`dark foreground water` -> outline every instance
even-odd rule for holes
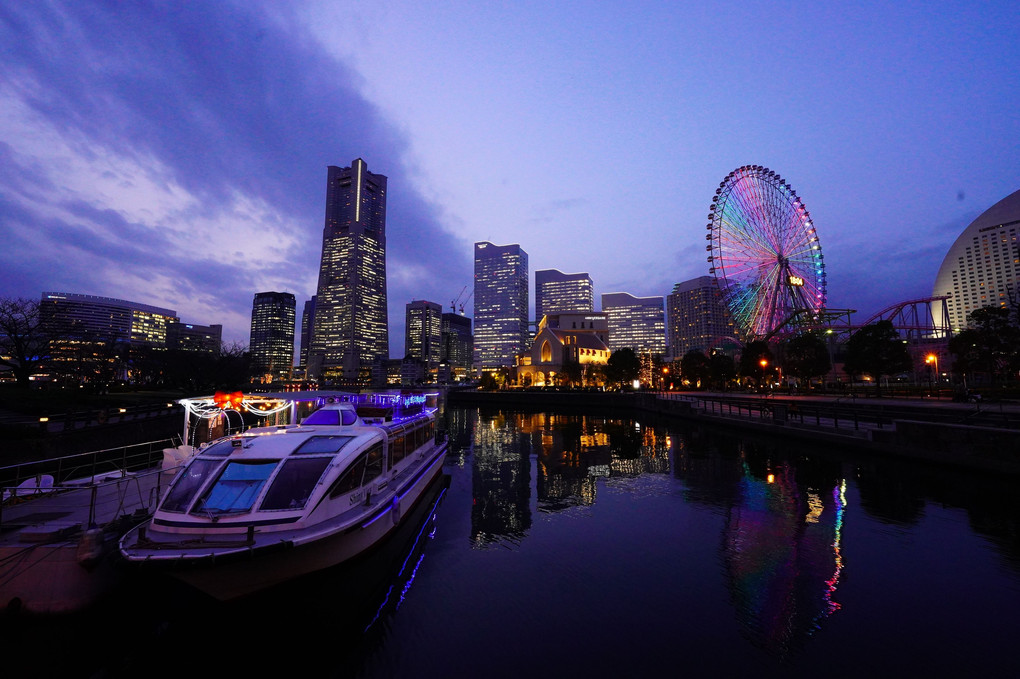
[[[179,676],[425,677],[862,676],[1018,676],[1015,642],[1020,636],[1020,512],[1016,504],[1016,482],[861,457],[780,440],[766,440],[683,424],[583,415],[449,409],[445,415],[453,440],[445,476],[398,535],[369,557],[228,606],[212,602],[171,583],[132,579],[94,611],[58,619],[4,618],[0,632],[2,676]]]

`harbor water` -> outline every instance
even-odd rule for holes
[[[220,676],[425,677],[785,676],[1008,676],[1017,671],[1012,641],[1020,635],[1020,513],[1013,499],[1015,480],[886,460],[779,439],[762,438],[686,423],[595,412],[530,412],[456,407],[442,413],[452,441],[443,478],[394,537],[364,558],[226,605],[147,574],[128,572],[120,589],[97,606],[80,614],[52,618],[6,615],[0,633],[4,668],[14,676]]]

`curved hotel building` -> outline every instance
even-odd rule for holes
[[[947,302],[950,324],[955,334],[966,328],[971,312],[986,306],[1008,306],[1020,287],[1020,189],[989,208],[967,227],[950,248],[938,272],[933,291],[933,296],[951,295]],[[937,306],[933,306],[933,313],[941,314]]]

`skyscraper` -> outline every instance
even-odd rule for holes
[[[638,297],[621,292],[602,294],[602,310],[607,315],[609,328],[608,343],[611,350],[616,351],[622,348],[631,348],[637,353],[664,354],[666,341],[664,314],[664,301],[662,296]]]
[[[350,380],[367,380],[373,360],[389,357],[388,337],[385,240],[386,176],[370,173],[364,160],[358,158],[347,168],[328,166],[325,222],[308,374],[314,378],[331,375]]]
[[[314,323],[314,316],[316,297],[314,295],[309,299],[304,302],[301,324],[300,334],[299,365],[307,370],[308,364],[308,359],[312,337],[312,330]]]
[[[294,294],[281,292],[262,292],[255,294],[252,309],[249,351],[251,359],[251,371],[253,375],[260,376],[270,374],[276,377],[288,377],[293,364],[296,302]]]
[[[440,361],[448,366],[451,378],[463,379],[470,370],[473,358],[472,319],[453,313],[442,313],[442,348]]]
[[[736,340],[735,328],[719,288],[711,276],[702,276],[675,285],[672,292],[667,298],[668,334],[669,352],[674,359],[679,359],[690,350],[698,350],[707,354],[722,338]]]
[[[474,251],[474,347],[476,368],[487,369],[514,365],[517,356],[525,351],[529,344],[528,255],[518,244],[500,246],[487,242],[477,242]]]
[[[536,270],[535,279],[535,323],[540,323],[544,315],[550,314],[576,312],[592,312],[594,308],[593,285],[591,277],[586,273],[565,274],[556,269]]]
[[[442,351],[442,306],[434,302],[420,300],[411,302],[406,305],[405,330],[405,355],[418,360],[424,364],[427,371],[434,370],[439,364]]]

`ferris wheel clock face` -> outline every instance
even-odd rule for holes
[[[736,326],[746,340],[767,338],[789,322],[806,322],[826,306],[825,272],[820,242],[811,218],[803,202],[781,176],[759,164],[734,169],[720,184],[712,203],[707,228],[710,273],[714,276]]]

